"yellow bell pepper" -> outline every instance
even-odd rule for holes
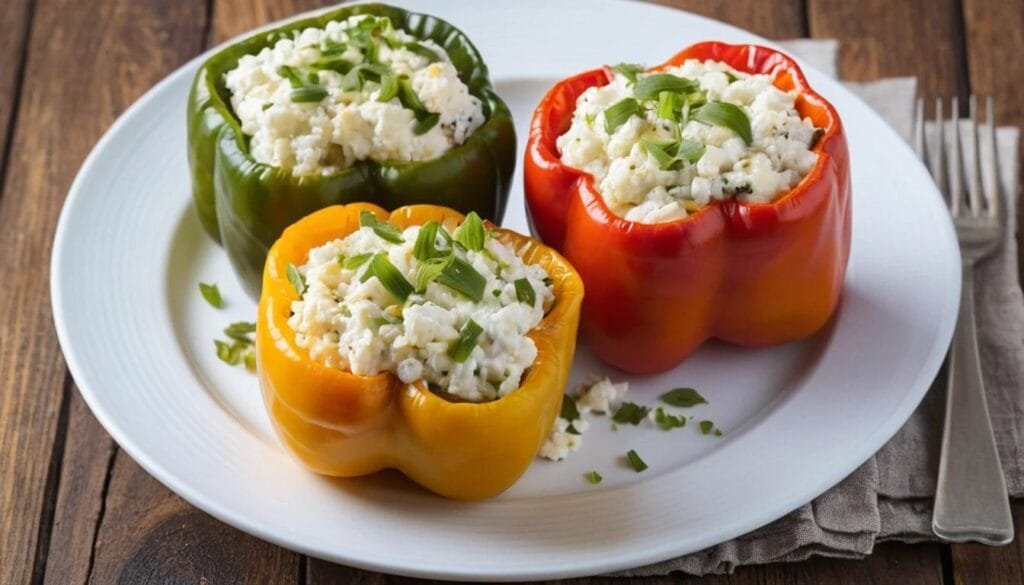
[[[569,263],[555,251],[527,237],[496,227],[495,237],[518,252],[527,263],[541,264],[553,281],[555,302],[538,326],[528,334],[538,349],[536,360],[525,373],[520,387],[502,398],[486,403],[452,402],[428,390],[424,383],[404,384],[391,372],[362,377],[315,362],[295,341],[294,331],[287,325],[291,303],[299,297],[286,276],[287,264],[305,264],[309,250],[359,229],[359,212],[368,211],[402,229],[435,220],[450,230],[462,222],[464,216],[451,209],[429,205],[404,206],[390,213],[372,204],[359,203],[322,209],[289,226],[270,250],[264,271],[257,326],[257,367],[265,405],[281,440],[309,469],[322,474],[348,477],[364,475],[392,467],[433,492],[455,499],[470,500],[496,496],[515,482],[535,457],[557,418],[573,357],[583,291],[582,281]]]

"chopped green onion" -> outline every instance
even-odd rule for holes
[[[669,430],[675,428],[680,428],[685,426],[687,420],[685,416],[678,416],[667,413],[662,407],[655,408],[655,422],[657,426],[663,430]]]
[[[713,435],[717,437],[721,437],[723,434],[723,433],[720,428],[715,428],[713,434]]]
[[[713,429],[713,422],[709,420],[701,420],[699,423],[700,431],[702,435],[707,435],[711,433]]]
[[[527,278],[521,278],[514,281],[514,285],[518,302],[527,304],[532,307],[535,306],[536,298],[535,290],[534,289]]]
[[[423,261],[431,259],[438,255],[436,247],[436,239],[440,225],[435,221],[430,221],[423,225],[419,230],[413,251],[413,256],[418,260]]]
[[[440,117],[438,113],[427,112],[417,117],[419,119],[413,129],[415,135],[422,135],[428,132],[439,123]]]
[[[680,94],[667,91],[661,91],[658,96],[659,103],[657,113],[658,117],[675,122],[678,121],[680,107],[678,103]]]
[[[219,309],[224,306],[222,297],[219,290],[218,286],[214,283],[209,284],[200,282],[198,286],[202,296],[210,306]]]
[[[413,287],[397,268],[392,264],[384,252],[379,252],[373,256],[366,273],[372,273],[386,290],[398,300],[404,303],[410,294],[414,291]]]
[[[316,85],[302,86],[304,87],[293,88],[290,93],[290,98],[293,103],[312,103],[319,102],[328,96],[328,90],[322,86]]]
[[[725,127],[731,130],[741,137],[747,145],[751,144],[753,137],[750,121],[746,113],[739,107],[731,103],[715,101],[706,103],[693,111],[692,118],[705,124]]]
[[[468,358],[477,344],[478,339],[484,329],[472,319],[469,319],[462,328],[457,339],[453,344],[449,351],[449,356],[457,363],[464,363]]]
[[[390,223],[380,220],[371,211],[362,211],[360,214],[360,225],[364,227],[370,227],[379,238],[394,243],[403,243],[404,241],[399,230]]]
[[[420,261],[417,267],[414,278],[416,292],[423,293],[429,284],[435,280],[451,265],[455,258],[454,253],[450,253],[444,256],[430,258]]]
[[[355,65],[352,62],[340,57],[322,57],[311,64],[311,68],[318,70],[328,70],[336,72],[343,75],[349,73]]]
[[[628,121],[630,117],[639,114],[640,110],[638,102],[632,98],[626,98],[616,103],[604,110],[605,128],[607,134],[611,135],[622,125]]]
[[[468,250],[479,251],[483,249],[486,237],[484,226],[480,216],[475,212],[470,212],[466,217],[462,224],[456,229],[453,235],[454,240],[462,244]]]
[[[221,340],[214,340],[216,350],[216,354],[219,359],[229,365],[236,365],[240,362],[241,356],[241,351],[246,346],[238,343],[228,343]]]
[[[566,429],[566,433],[576,435],[580,435],[582,434],[579,430],[575,428],[573,424],[569,424]]]
[[[623,402],[612,416],[612,420],[617,423],[637,425],[646,417],[649,411],[648,407],[629,402]]]
[[[446,267],[438,278],[437,282],[477,302],[482,300],[487,280],[467,262],[453,255],[452,262]]]
[[[570,422],[581,418],[575,398],[565,393],[561,406],[560,417]]]
[[[398,88],[397,77],[390,73],[381,76],[380,88],[378,94],[377,101],[382,102],[387,102],[397,96]]]
[[[403,106],[415,112],[426,111],[426,108],[413,89],[411,81],[408,76],[403,75],[398,78],[399,89],[398,90],[398,97]]]
[[[674,155],[670,153],[678,143],[672,143],[664,144],[645,138],[641,140],[641,142],[648,154],[653,158],[661,170],[669,170],[676,166],[677,160]]]
[[[685,139],[680,139],[679,146],[676,155],[677,159],[684,159],[694,165],[703,155],[706,149],[704,145],[698,142]]]
[[[256,363],[256,356],[255,352],[251,347],[243,355],[243,359],[245,368],[251,372],[255,372],[257,368]]]
[[[638,74],[643,72],[644,68],[642,65],[629,63],[620,63],[613,66],[612,69],[619,74],[627,78],[630,83],[636,83]]]
[[[670,74],[661,73],[649,75],[639,80],[635,83],[633,92],[635,97],[640,100],[644,100],[657,99],[660,93],[664,91],[679,93],[688,93],[699,89],[699,85],[696,81]]]
[[[306,287],[306,283],[305,279],[295,266],[288,262],[286,269],[286,275],[289,281],[300,297],[305,291]]]
[[[693,388],[685,387],[679,387],[671,390],[659,396],[660,400],[672,406],[685,408],[708,403],[706,399]]]
[[[642,460],[635,450],[629,450],[626,455],[627,459],[629,463],[636,472],[641,472],[648,469],[648,465]]]
[[[252,344],[253,340],[248,336],[256,331],[256,323],[241,321],[232,323],[223,331],[225,335],[235,341],[247,344]]]
[[[287,80],[293,88],[298,88],[303,87],[304,83],[296,68],[286,65],[281,65],[277,70],[278,75]]]
[[[735,82],[739,80],[739,79],[736,75],[731,72],[727,71],[724,72],[730,84]]]
[[[322,43],[321,48],[321,55],[327,56],[331,56],[343,54],[347,50],[347,46],[345,44],[330,38],[325,38]]]
[[[587,482],[594,485],[600,484],[603,478],[596,470],[595,471],[591,471],[584,474],[584,477]]]
[[[410,42],[403,44],[404,48],[415,54],[426,58],[432,63],[441,60],[440,56],[432,49],[418,42]]]
[[[344,259],[342,265],[344,269],[354,270],[368,261],[373,257],[373,253],[365,253],[352,256]]]

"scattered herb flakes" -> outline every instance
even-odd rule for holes
[[[626,457],[628,462],[634,470],[638,473],[648,469],[648,465],[643,461],[636,451],[631,449],[627,452]]]
[[[707,400],[693,388],[685,387],[679,387],[671,390],[658,397],[661,401],[671,406],[686,408],[695,406],[701,404],[708,404]]]
[[[617,432],[619,427],[618,428],[618,424],[613,422],[610,427],[612,432]]]
[[[570,422],[581,418],[575,398],[567,394],[563,396],[561,408],[560,417]]]
[[[218,286],[214,283],[209,284],[200,282],[198,286],[202,296],[210,306],[218,309],[223,308],[223,299],[220,293]]]
[[[220,340],[214,340],[217,357],[222,361],[230,365],[238,365],[240,358],[240,348],[244,346],[230,343]]]
[[[687,421],[685,416],[678,416],[667,413],[662,407],[657,407],[654,412],[656,425],[663,430],[670,430],[674,428],[681,428],[685,426]]]
[[[256,372],[256,358],[255,351],[251,350],[246,351],[243,357],[244,366],[248,371],[252,372]]]
[[[296,267],[292,264],[288,262],[286,269],[286,275],[289,281],[300,297],[305,291],[306,287],[306,283],[305,279]]]
[[[232,323],[223,330],[224,334],[236,342],[247,344],[252,344],[253,340],[248,336],[256,331],[256,323],[241,321]]]
[[[714,426],[713,422],[709,420],[700,420],[699,425],[700,431],[702,435],[707,435],[712,433]]]
[[[602,477],[596,470],[592,470],[592,471],[585,473],[584,477],[587,482],[594,485],[601,483]]]
[[[464,363],[468,358],[477,344],[479,336],[483,333],[483,328],[472,319],[469,319],[464,325],[460,331],[459,336],[452,345],[449,354],[453,361],[457,363]]]
[[[629,402],[623,402],[612,416],[612,420],[617,423],[637,425],[646,417],[649,411],[648,407]]]
[[[721,437],[723,434],[723,433],[720,428],[715,428],[713,432],[713,435],[717,437]]]

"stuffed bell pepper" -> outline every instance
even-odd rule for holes
[[[325,208],[288,227],[269,252],[260,299],[257,330],[257,365],[265,404],[282,441],[310,469],[327,475],[352,477],[394,467],[429,490],[456,499],[483,499],[504,491],[525,471],[550,433],[559,411],[572,360],[583,290],[579,277],[561,255],[533,240],[447,208],[427,205],[404,206],[390,213],[375,205],[359,203]]]
[[[372,201],[390,209],[412,203],[430,203],[478,213],[493,221],[501,221],[515,164],[515,136],[509,109],[491,88],[486,65],[468,38],[450,24],[436,18],[377,4],[360,4],[302,19],[232,44],[209,58],[196,73],[188,103],[188,146],[195,205],[205,230],[223,245],[247,292],[257,297],[266,252],[287,225],[320,208],[350,201]]]
[[[836,109],[811,89],[799,67],[789,57],[766,47],[708,42],[692,46],[651,70],[629,63],[585,72],[558,83],[545,95],[532,120],[525,161],[525,185],[529,219],[536,235],[566,256],[579,272],[587,288],[581,334],[594,352],[606,362],[633,373],[657,372],[675,365],[711,337],[742,345],[758,346],[795,340],[814,333],[826,323],[838,304],[850,248],[850,178],[848,148]]]

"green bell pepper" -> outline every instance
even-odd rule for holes
[[[516,142],[511,112],[492,88],[484,61],[469,39],[454,26],[438,18],[377,4],[361,4],[333,10],[254,35],[213,54],[200,68],[194,79],[188,102],[188,151],[195,207],[206,232],[223,246],[247,293],[258,299],[265,259],[269,248],[288,225],[320,208],[365,200],[392,210],[403,205],[423,203],[452,207],[465,213],[472,211],[499,224],[503,216],[515,168]],[[256,53],[295,31],[324,25],[362,13],[391,18],[393,25],[417,38],[432,41],[444,48],[463,82],[482,103],[486,120],[465,142],[433,160],[410,162],[381,162],[366,160],[330,175],[295,175],[278,167],[257,162],[249,153],[248,140],[232,110],[223,77],[244,55]]]

